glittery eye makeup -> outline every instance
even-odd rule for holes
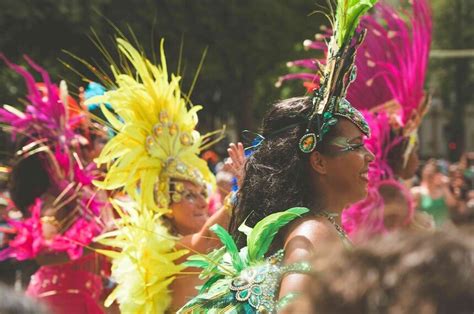
[[[352,151],[365,147],[364,144],[364,139],[360,136],[358,136],[358,137],[350,139],[343,137],[337,137],[330,141],[329,144],[330,145],[334,146],[339,148],[340,149],[335,152],[338,153]]]

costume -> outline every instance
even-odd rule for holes
[[[39,158],[41,168],[45,169],[49,182],[49,191],[41,194],[33,204],[26,209],[21,220],[8,219],[7,222],[17,235],[9,242],[9,246],[0,252],[0,260],[11,258],[21,261],[36,258],[40,255],[49,254],[66,253],[70,260],[67,264],[60,265],[42,266],[33,276],[27,291],[29,295],[40,298],[47,303],[55,313],[72,313],[69,304],[88,304],[88,310],[82,313],[103,313],[98,301],[102,288],[102,282],[99,274],[102,269],[96,267],[95,255],[83,256],[83,251],[104,228],[104,224],[100,217],[100,212],[105,205],[97,196],[91,184],[97,171],[94,164],[84,165],[80,157],[80,146],[88,143],[88,139],[80,131],[87,119],[77,102],[69,96],[65,82],[57,86],[52,83],[47,72],[27,57],[25,59],[33,69],[41,74],[43,82],[37,83],[28,71],[1,56],[10,68],[23,76],[27,86],[26,108],[24,112],[7,105],[0,109],[0,122],[7,124],[6,128],[22,146],[16,153],[19,162],[35,157]],[[52,235],[45,235],[45,224],[57,229]],[[94,259],[94,267],[84,267],[84,261]],[[46,194],[54,197],[48,200]]]
[[[119,303],[121,311],[125,313],[164,313],[170,305],[171,297],[168,287],[175,277],[185,266],[176,264],[176,260],[188,252],[174,248],[180,236],[172,233],[166,222],[165,214],[171,214],[170,202],[179,202],[184,195],[184,184],[178,180],[190,181],[200,186],[206,183],[213,184],[215,180],[205,161],[199,157],[200,151],[206,147],[212,134],[202,136],[195,129],[198,120],[197,113],[202,107],[188,105],[180,89],[180,77],[168,74],[163,42],[161,44],[161,64],[156,66],[125,40],[117,39],[118,50],[128,65],[122,69],[112,65],[116,86],[111,87],[104,95],[91,98],[86,104],[96,103],[103,104],[108,103],[118,117],[112,115],[105,105],[101,105],[103,113],[116,133],[115,137],[110,140],[96,160],[98,164],[106,164],[109,168],[104,180],[94,182],[98,187],[109,190],[122,189],[131,197],[131,202],[112,201],[121,218],[117,223],[117,229],[98,238],[98,242],[113,247],[113,250],[105,250],[99,251],[112,258],[112,276],[118,285],[106,301],[107,306],[115,300]]]
[[[404,145],[402,166],[405,167],[411,154],[417,143],[417,130],[428,107],[429,99],[423,88],[428,61],[432,27],[429,7],[426,0],[416,0],[411,4],[412,12],[404,11],[400,14],[387,2],[376,3],[374,14],[365,16],[361,19],[361,26],[367,29],[367,35],[358,52],[358,57],[356,61],[357,77],[348,91],[347,98],[354,107],[361,110],[372,131],[372,135],[366,142],[367,147],[375,154],[376,158],[369,168],[369,194],[367,199],[351,206],[343,214],[343,226],[350,234],[354,234],[362,227],[370,233],[379,233],[385,231],[383,216],[384,201],[378,189],[383,186],[398,190],[406,201],[408,208],[406,223],[410,222],[414,211],[412,197],[406,187],[398,180],[389,162],[391,150],[398,145]],[[323,33],[315,35],[315,40],[305,40],[305,47],[322,51],[327,54],[323,41],[328,39],[332,34],[331,29],[323,29]],[[314,86],[319,80],[319,76],[309,73],[292,73],[280,78],[278,84],[290,79],[303,79],[307,88]],[[312,69],[322,60],[312,59],[290,62],[288,66],[297,66]]]
[[[222,228],[216,225],[212,228],[225,246],[205,256],[199,255],[191,257],[188,265],[204,268],[201,277],[209,280],[201,287],[199,295],[190,301],[181,309],[179,313],[274,313],[289,303],[297,295],[291,294],[278,300],[279,286],[284,275],[290,273],[305,273],[311,269],[306,262],[287,265],[283,263],[284,254],[283,247],[271,256],[265,256],[279,229],[299,217],[311,211],[307,208],[295,207],[282,212],[273,213],[262,219],[252,228],[242,224],[238,229],[247,236],[247,245],[239,250],[230,235]],[[304,133],[300,138],[298,148],[303,154],[308,154],[315,150],[321,142],[325,142],[325,134],[342,118],[350,120],[368,137],[370,133],[369,127],[362,116],[345,98],[348,87],[355,77],[354,59],[357,47],[363,39],[365,31],[357,32],[356,30],[360,17],[371,8],[375,1],[339,1],[334,22],[337,30],[328,43],[329,53],[325,63],[319,68],[322,79],[319,85],[313,88],[311,98],[312,107],[308,115],[304,117],[304,121],[297,124],[288,125],[268,136],[277,136],[283,131],[300,124],[306,127]],[[331,214],[324,212],[317,213],[333,224],[343,241],[348,241],[342,228],[337,225]],[[342,143],[341,151],[357,149],[350,143]],[[260,135],[260,142],[266,140]],[[260,149],[256,144],[256,150]]]

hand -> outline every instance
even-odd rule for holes
[[[224,169],[232,173],[237,179],[239,187],[242,182],[244,171],[244,165],[246,160],[243,145],[241,142],[238,142],[237,145],[232,142],[227,150],[229,157],[225,163]]]

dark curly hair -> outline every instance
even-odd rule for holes
[[[300,206],[316,209],[318,204],[314,204],[315,192],[311,185],[310,176],[309,154],[305,154],[300,151],[298,146],[300,138],[305,132],[307,125],[307,119],[312,106],[309,97],[300,97],[283,100],[274,105],[262,121],[262,134],[265,139],[247,160],[245,166],[245,173],[243,181],[238,193],[237,203],[234,209],[229,228],[232,235],[240,248],[246,245],[246,238],[238,231],[238,227],[245,221],[246,225],[252,227],[259,221],[270,214],[283,211],[291,207]],[[277,235],[274,247],[282,247],[283,245],[281,237]],[[318,147],[318,151],[325,152],[324,142]],[[332,137],[334,132],[334,127],[324,138]]]
[[[47,191],[51,184],[48,172],[45,166],[45,158],[44,154],[39,153],[20,159],[13,165],[9,178],[8,186],[11,198],[15,205],[22,213],[25,217],[29,216],[28,208],[34,203],[35,199],[42,196]]]

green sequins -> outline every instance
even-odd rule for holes
[[[330,128],[339,122],[337,117],[343,117],[354,123],[361,131],[365,135],[369,137],[370,135],[370,129],[368,124],[362,114],[356,109],[345,99],[340,100],[336,106],[336,99],[332,98],[328,107],[328,109],[322,116],[322,123],[318,130],[311,133],[309,127],[299,141],[299,148],[304,153],[311,153],[315,149],[318,142],[322,140],[324,136],[329,132]]]

